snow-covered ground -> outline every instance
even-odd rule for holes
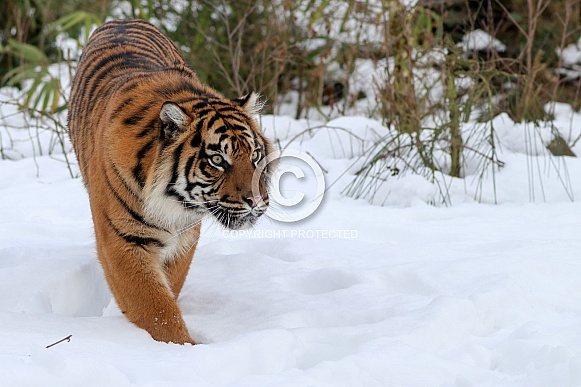
[[[208,222],[179,302],[192,336],[200,345],[182,346],[156,342],[121,316],[109,292],[96,257],[88,199],[80,179],[72,179],[57,149],[52,155],[37,156],[29,146],[49,141],[46,133],[37,140],[8,143],[19,160],[0,160],[0,385],[7,386],[549,386],[581,386],[581,203],[570,198],[581,198],[581,162],[575,158],[551,158],[545,150],[543,129],[517,125],[501,115],[496,120],[500,157],[506,166],[480,180],[443,178],[452,206],[439,205],[437,185],[412,174],[388,181],[381,191],[383,207],[343,196],[340,191],[352,180],[357,157],[365,154],[365,146],[382,127],[379,122],[360,117],[343,117],[327,123],[268,116],[261,118],[266,133],[285,144],[306,128],[329,125],[292,142],[288,147],[315,157],[324,173],[328,191],[314,214],[299,222],[281,223],[265,217],[252,233],[230,232]],[[564,137],[573,140],[581,129],[581,117],[559,104],[554,124]],[[304,186],[298,177],[286,176],[281,182],[283,193],[312,190],[307,171]],[[339,128],[347,128],[361,139],[351,143]],[[1,128],[5,142],[9,133],[17,137],[17,129]],[[292,210],[274,206],[271,211],[292,216]],[[533,130],[541,144],[526,142]],[[69,341],[45,347],[72,334]]]

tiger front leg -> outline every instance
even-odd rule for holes
[[[108,284],[120,308],[128,319],[139,327],[146,330],[155,340],[180,344],[190,343],[195,344],[189,333],[167,278],[156,255],[147,247],[129,243],[114,232],[96,227],[98,255],[103,267]]]
[[[190,248],[174,258],[164,262],[164,272],[176,300],[177,300],[186,279],[197,245],[200,234],[200,225],[190,228],[187,232],[183,233],[182,238],[190,241]]]

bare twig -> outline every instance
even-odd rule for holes
[[[58,344],[65,341],[70,342],[72,335],[70,335],[54,343],[47,346],[45,347],[48,348],[49,348]]]

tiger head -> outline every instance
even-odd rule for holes
[[[183,104],[168,102],[163,104],[160,114],[161,126],[159,135],[162,148],[154,179],[151,183],[155,198],[149,207],[150,211],[169,220],[180,219],[190,222],[201,217],[212,216],[225,227],[231,229],[241,229],[251,227],[268,207],[269,201],[267,185],[272,172],[272,163],[267,163],[267,156],[272,150],[272,145],[262,133],[252,116],[263,107],[256,93],[252,93],[234,100],[210,97],[202,98]]]

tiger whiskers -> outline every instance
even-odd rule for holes
[[[230,228],[231,214],[229,213],[228,212],[226,217],[227,219],[227,226],[228,230]]]
[[[212,200],[208,201],[194,202],[184,200],[168,199],[174,202],[180,203],[184,208],[194,208],[201,205],[218,202],[220,200]]]
[[[211,212],[204,215],[198,220],[180,229],[174,234],[165,240],[164,243],[170,242],[171,240],[176,238],[184,234],[185,233],[201,224],[203,220],[207,219],[209,217],[213,216],[218,210],[218,208],[213,209]]]

